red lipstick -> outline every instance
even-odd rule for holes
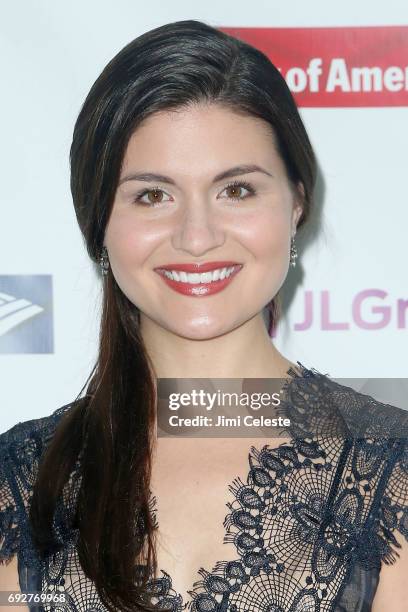
[[[168,264],[155,268],[156,271],[170,288],[184,295],[199,297],[211,295],[220,291],[227,287],[242,268],[242,264],[231,261],[216,261],[214,262],[176,264]],[[199,282],[185,282],[186,278],[183,274],[179,274],[179,281],[169,277],[166,273],[173,271],[188,274],[199,274],[223,268],[233,268],[228,277],[220,278],[206,282],[199,280]],[[195,280],[198,280],[196,275]]]

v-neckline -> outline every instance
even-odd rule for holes
[[[282,404],[289,399],[290,391],[294,383],[307,378],[314,378],[317,376],[326,376],[313,368],[309,369],[298,360],[295,362],[299,368],[299,372],[291,365],[286,372],[283,385],[280,391],[282,398]],[[150,579],[149,584],[152,586],[163,581],[170,581],[169,590],[176,594],[168,593],[165,596],[166,599],[177,600],[177,604],[181,607],[179,609],[183,611],[189,608],[194,600],[193,593],[196,593],[198,586],[194,587],[199,580],[195,581],[190,589],[185,592],[191,596],[186,598],[178,592],[172,578],[171,574],[163,568],[158,568],[158,571],[162,573],[162,576],[158,576],[155,580]],[[278,454],[280,449],[288,446],[293,447],[295,440],[294,436],[289,436],[285,441],[270,450]],[[156,514],[156,506],[157,498],[150,493],[149,502],[150,509],[155,520],[158,526]],[[217,560],[207,572],[210,574],[214,571],[215,567],[224,562],[223,560]],[[236,562],[241,562],[241,558],[237,550]],[[227,490],[232,483],[230,482],[225,485]],[[201,574],[199,573],[200,567],[197,571],[197,575]],[[252,444],[251,449],[256,447]]]

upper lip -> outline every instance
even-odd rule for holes
[[[185,263],[165,264],[154,269],[159,270],[167,270],[184,271],[193,273],[196,272],[204,272],[216,269],[233,266],[242,265],[237,262],[233,261],[210,261],[212,262],[194,263]]]

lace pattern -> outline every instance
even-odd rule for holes
[[[280,409],[291,418],[291,440],[275,448],[251,446],[248,458],[249,470],[245,482],[239,477],[227,486],[234,500],[226,504],[228,511],[224,521],[224,543],[234,543],[237,553],[235,561],[219,561],[211,568],[197,570],[201,578],[193,584],[186,602],[176,590],[170,575],[162,568],[160,578],[149,582],[152,599],[158,610],[205,612],[295,612],[352,610],[356,612],[369,611],[382,562],[388,564],[397,562],[399,545],[395,537],[396,529],[408,540],[408,412],[379,402],[338,383],[314,369],[309,370],[298,361],[300,373],[290,368]],[[68,609],[75,611],[105,610],[92,583],[82,572],[75,548],[75,534],[61,533],[66,544],[63,549],[42,564],[37,556],[30,536],[27,512],[39,459],[61,417],[72,406],[67,404],[48,417],[18,424],[0,436],[0,562],[5,562],[17,553],[22,566],[36,569],[42,592],[65,591],[70,597]],[[156,523],[156,499],[151,497],[150,509]],[[61,512],[72,502],[66,497]],[[59,609],[45,606],[44,610]]]

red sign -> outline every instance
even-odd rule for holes
[[[282,73],[299,107],[369,107],[408,106],[408,26],[364,27],[273,28],[221,27],[220,30],[246,42],[262,51]]]

